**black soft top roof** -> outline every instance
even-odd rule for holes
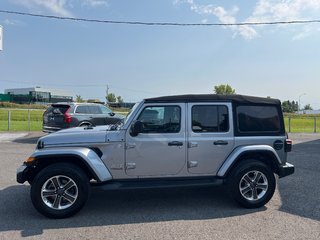
[[[146,104],[147,103],[157,103],[184,102],[209,102],[213,101],[218,102],[230,102],[246,104],[261,104],[276,105],[280,105],[281,103],[279,99],[266,98],[250,96],[240,95],[229,95],[207,94],[189,94],[187,95],[179,95],[167,96],[152,98],[145,99]]]

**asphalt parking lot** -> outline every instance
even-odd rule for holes
[[[15,174],[17,167],[33,152],[37,138],[42,133],[34,133],[15,139],[15,137],[2,137],[0,132],[0,240],[7,239],[97,239],[220,239],[320,239],[320,134],[290,134],[295,144],[288,160],[296,166],[295,174],[279,180],[276,192],[272,200],[263,208],[251,210],[241,208],[229,198],[223,187],[209,188],[200,188],[122,191],[117,190],[105,192],[98,189],[93,189],[90,199],[84,208],[76,216],[67,219],[57,220],[48,219],[39,214],[32,206],[29,194],[30,187],[27,183],[23,185],[16,183]]]

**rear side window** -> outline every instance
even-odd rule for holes
[[[227,132],[229,129],[229,122],[228,109],[226,106],[216,105],[201,105],[197,106],[197,105],[192,107],[192,131],[195,132]]]
[[[76,113],[84,114],[88,114],[89,112],[89,110],[87,106],[83,105],[82,106],[78,106],[76,109]]]
[[[281,131],[281,127],[279,114],[278,110],[276,106],[239,106],[236,108],[238,131],[241,133],[260,133],[262,132],[277,133]]]

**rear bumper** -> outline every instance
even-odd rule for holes
[[[280,178],[293,174],[295,169],[294,165],[290,164],[291,163],[286,163],[286,164],[280,167],[279,170],[279,174],[278,172],[279,178]]]
[[[27,179],[28,166],[25,164],[21,165],[17,170],[16,177],[17,182],[23,184]]]
[[[43,127],[42,131],[48,133],[56,132],[57,131],[62,130],[62,128],[58,127],[53,127],[43,126]]]

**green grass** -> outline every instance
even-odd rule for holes
[[[10,131],[29,131],[29,126],[27,121],[11,121],[10,124]],[[30,131],[42,131],[42,121],[31,121],[30,124]],[[0,131],[7,131],[8,129],[8,122],[6,121],[0,120]]]
[[[18,109],[14,109],[0,108],[0,131],[8,131],[8,111],[11,111],[11,116],[10,131],[42,131],[42,117],[44,110],[30,110],[30,128],[29,130],[28,117],[28,110]],[[302,115],[304,116],[291,116],[291,131],[296,133],[300,132],[309,133],[314,133],[314,116],[308,116]],[[285,121],[286,131],[289,132],[289,123],[288,116],[285,116]],[[316,131],[320,133],[320,116],[317,116],[317,127]],[[120,114],[127,114],[127,112],[125,111]]]
[[[306,133],[313,133],[314,131],[314,117],[300,117],[302,116],[294,117],[292,115],[291,120],[291,127],[290,132],[297,133],[301,132]],[[316,120],[316,132],[320,132],[320,117],[317,117]],[[287,117],[285,117],[285,121],[286,131],[289,132],[289,118]]]
[[[29,108],[36,109],[47,109],[47,106],[46,105],[32,104],[20,104],[8,102],[0,102],[0,108],[7,108],[24,109],[31,109]]]
[[[41,131],[42,129],[42,117],[44,110],[30,110],[30,127],[29,129],[28,118],[28,110],[14,109],[0,109],[0,131],[7,131],[8,129],[8,112],[9,110],[11,114],[10,119],[11,117],[10,126],[10,131]]]

